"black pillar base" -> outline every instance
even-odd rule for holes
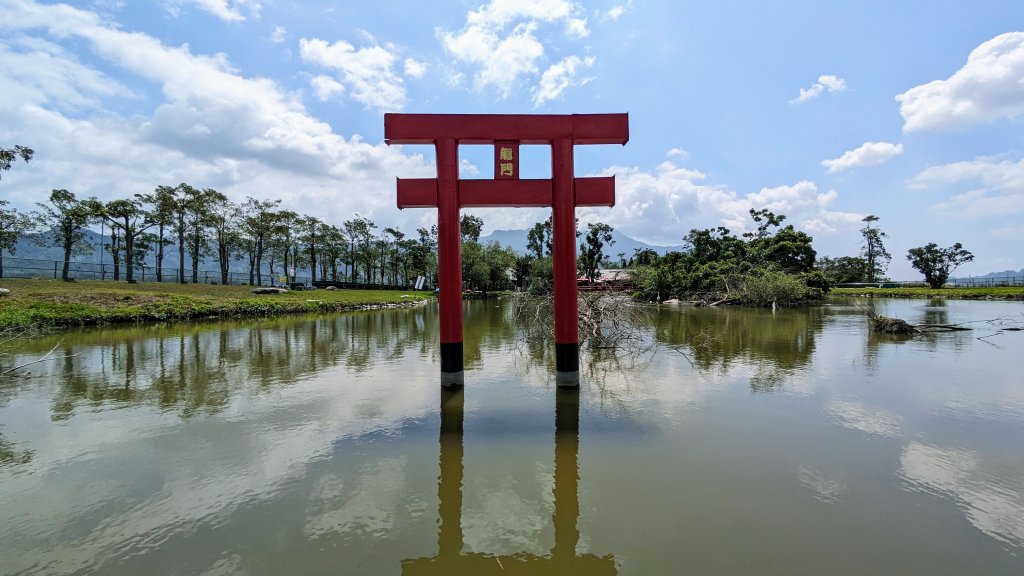
[[[559,372],[578,372],[579,368],[579,343],[567,343],[569,344],[556,343],[556,370]]]
[[[560,387],[566,387],[571,388],[579,386],[579,347],[578,343],[556,343],[556,385]]]
[[[464,385],[463,342],[450,343],[440,342],[441,364],[441,385],[444,387],[460,387]]]

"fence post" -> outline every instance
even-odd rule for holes
[[[54,279],[57,279],[57,273],[58,265],[58,261],[54,261],[54,269],[53,276],[54,274]]]

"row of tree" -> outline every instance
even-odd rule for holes
[[[298,270],[308,270],[312,279],[400,285],[419,275],[430,275],[436,267],[436,230],[420,228],[414,238],[393,227],[379,228],[371,219],[357,215],[336,227],[312,216],[278,208],[281,202],[249,198],[238,204],[212,188],[197,188],[184,183],[175,186],[157,186],[153,193],[104,202],[94,198],[80,199],[67,190],[53,190],[37,211],[24,215],[0,200],[0,277],[3,253],[15,250],[19,239],[27,237],[42,245],[57,247],[63,251],[63,279],[68,279],[70,262],[74,256],[93,252],[87,229],[98,224],[109,230],[101,249],[111,256],[114,280],[129,280],[134,280],[134,271],[146,262],[155,262],[156,281],[163,281],[165,257],[173,247],[177,251],[179,282],[198,282],[200,264],[209,258],[217,263],[222,283],[228,283],[232,266],[241,263],[248,272],[249,284],[260,285],[281,273],[294,279]]]
[[[120,279],[123,263],[126,281],[134,281],[134,270],[148,260],[155,262],[157,281],[163,281],[163,262],[169,248],[176,247],[178,258],[177,279],[186,283],[186,253],[190,259],[191,281],[197,283],[200,263],[208,257],[217,261],[222,283],[228,283],[232,263],[242,262],[247,267],[249,284],[263,285],[264,276],[277,277],[277,267],[293,280],[298,270],[307,269],[312,279],[385,284],[409,284],[411,277],[436,275],[437,228],[419,228],[415,237],[392,227],[379,228],[373,221],[358,214],[336,227],[315,217],[280,208],[280,202],[248,198],[238,205],[213,188],[197,188],[184,183],[177,186],[157,186],[153,193],[105,202],[93,198],[79,199],[68,190],[54,190],[36,213],[22,214],[0,199],[0,278],[3,274],[3,253],[15,250],[18,240],[28,234],[41,244],[60,247],[65,257],[62,278],[67,279],[72,255],[92,252],[85,230],[92,225],[110,226],[109,242],[101,247],[111,255],[115,280]],[[871,283],[881,280],[891,259],[876,215],[864,217],[860,255],[817,259],[810,235],[783,223],[787,216],[751,209],[755,231],[735,236],[725,227],[692,230],[683,239],[688,250],[659,256],[652,250],[637,251],[629,261],[642,294],[655,299],[667,294],[731,298],[734,287],[749,298],[755,287],[787,292],[786,300],[817,299],[834,284],[862,282]],[[462,215],[461,224],[463,280],[473,289],[494,290],[526,285],[528,277],[536,290],[550,290],[552,276],[552,223],[550,218],[528,230],[526,255],[494,242],[481,246],[478,242],[484,223],[478,216]],[[974,258],[959,242],[946,249],[931,243],[908,251],[907,258],[932,287],[941,287],[957,266]],[[612,244],[612,226],[591,222],[583,233],[579,228],[578,273],[594,282],[601,267],[611,264],[603,250]],[[19,157],[27,163],[35,152],[21,145],[0,150],[0,172],[10,169]],[[623,253],[617,264],[627,265]]]

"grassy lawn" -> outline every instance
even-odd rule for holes
[[[249,286],[226,286],[195,284],[151,283],[128,284],[121,282],[83,281],[68,283],[52,280],[0,279],[0,288],[8,288],[12,293],[0,299],[0,328],[80,326],[98,324],[217,317],[253,317],[312,312],[336,312],[393,304],[405,304],[431,298],[428,292],[377,291],[373,290],[302,291],[271,295],[253,295]]]
[[[918,288],[835,288],[829,293],[836,296],[860,296],[906,298],[945,298],[968,299],[995,299],[1024,300],[1024,287],[989,287],[932,289],[925,287]]]

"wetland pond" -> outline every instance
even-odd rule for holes
[[[0,574],[261,574],[808,574],[1024,575],[1024,332],[994,333],[987,322],[970,324],[975,330],[902,338],[871,335],[863,306],[916,323],[952,323],[1001,318],[1024,320],[1024,304],[1013,302],[836,299],[824,306],[791,310],[654,308],[645,337],[656,346],[634,354],[583,358],[579,393],[555,389],[553,347],[525,341],[501,299],[465,303],[465,389],[449,394],[439,389],[437,305],[326,316],[87,329],[6,345],[4,366],[32,361],[55,347],[53,357],[0,379]]]

